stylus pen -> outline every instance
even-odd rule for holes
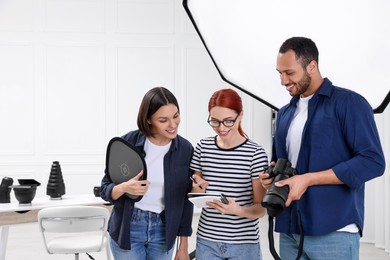
[[[190,178],[195,184],[197,184],[193,177],[191,175]],[[199,184],[199,188],[203,189],[204,188],[200,185]]]

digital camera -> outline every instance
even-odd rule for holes
[[[274,166],[270,166],[265,172],[269,174],[270,178],[274,178],[274,179],[262,201],[262,206],[267,209],[267,212],[269,216],[275,217],[281,214],[285,207],[285,202],[288,196],[289,190],[289,186],[287,185],[280,187],[275,186],[276,182],[289,178],[296,174],[295,168],[291,167],[291,163],[286,159],[279,158]]]

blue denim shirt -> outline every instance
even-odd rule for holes
[[[303,174],[325,170],[332,168],[336,175],[344,184],[340,185],[319,185],[309,187],[300,200],[292,203],[290,207],[285,209],[282,215],[276,218],[275,231],[285,233],[299,233],[297,221],[297,209],[299,208],[305,235],[323,235],[337,230],[349,224],[356,224],[362,233],[364,222],[364,192],[365,182],[383,174],[385,169],[385,160],[374,118],[372,109],[366,100],[356,92],[334,86],[326,77],[322,84],[310,100],[308,107],[308,118],[303,130],[301,145],[296,167],[298,174]],[[290,102],[278,112],[274,142],[273,160],[280,158],[287,158],[286,145],[286,138],[289,126],[292,120],[299,97],[293,97]]]
[[[189,167],[193,152],[193,148],[190,142],[178,135],[172,142],[170,149],[164,158],[164,166],[165,214],[166,232],[167,250],[171,249],[177,236],[191,236],[192,230],[193,204],[188,200],[187,193],[191,191],[192,183],[189,177],[193,174]],[[108,230],[111,237],[121,248],[130,250],[130,225],[134,204],[124,195],[117,200],[112,200],[111,195],[114,184],[106,171],[101,183],[101,197],[105,200],[113,204],[113,208],[108,225]],[[129,133],[121,137],[137,148],[144,155],[144,147],[146,136],[138,130]]]

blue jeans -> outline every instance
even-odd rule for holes
[[[171,260],[173,252],[173,248],[167,251],[165,233],[165,223],[161,220],[160,214],[147,211],[143,211],[135,208],[132,215],[131,224],[130,240],[131,242],[131,250],[127,250],[121,249],[117,243],[114,240],[110,239],[110,245],[113,256],[115,260],[126,260],[130,259],[135,260]]]
[[[329,234],[321,236],[305,236],[304,239],[302,257],[299,259],[308,260],[308,259],[315,260],[359,260],[359,243],[360,237],[359,233],[339,232],[333,232]],[[300,236],[296,234],[288,234],[280,233],[279,241],[280,239],[280,257],[284,260],[295,260],[297,256]]]
[[[235,244],[211,241],[200,238],[197,238],[196,247],[196,253],[195,260],[217,260],[221,259],[242,260],[242,259],[249,260],[261,260],[262,258],[260,244],[258,243],[247,243]]]

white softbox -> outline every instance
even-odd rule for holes
[[[335,85],[353,90],[364,96],[377,114],[383,112],[390,100],[390,30],[390,17],[387,13],[390,9],[390,0],[347,0],[343,1],[335,0],[322,1],[300,0],[274,0],[270,1],[254,0],[184,0],[183,5],[194,26],[223,80],[238,88],[272,108],[277,110],[292,98],[280,83],[279,75],[276,70],[276,58],[280,45],[288,38],[295,36],[304,36],[310,38],[316,43],[320,53],[319,60],[319,66],[322,76],[329,78]]]

